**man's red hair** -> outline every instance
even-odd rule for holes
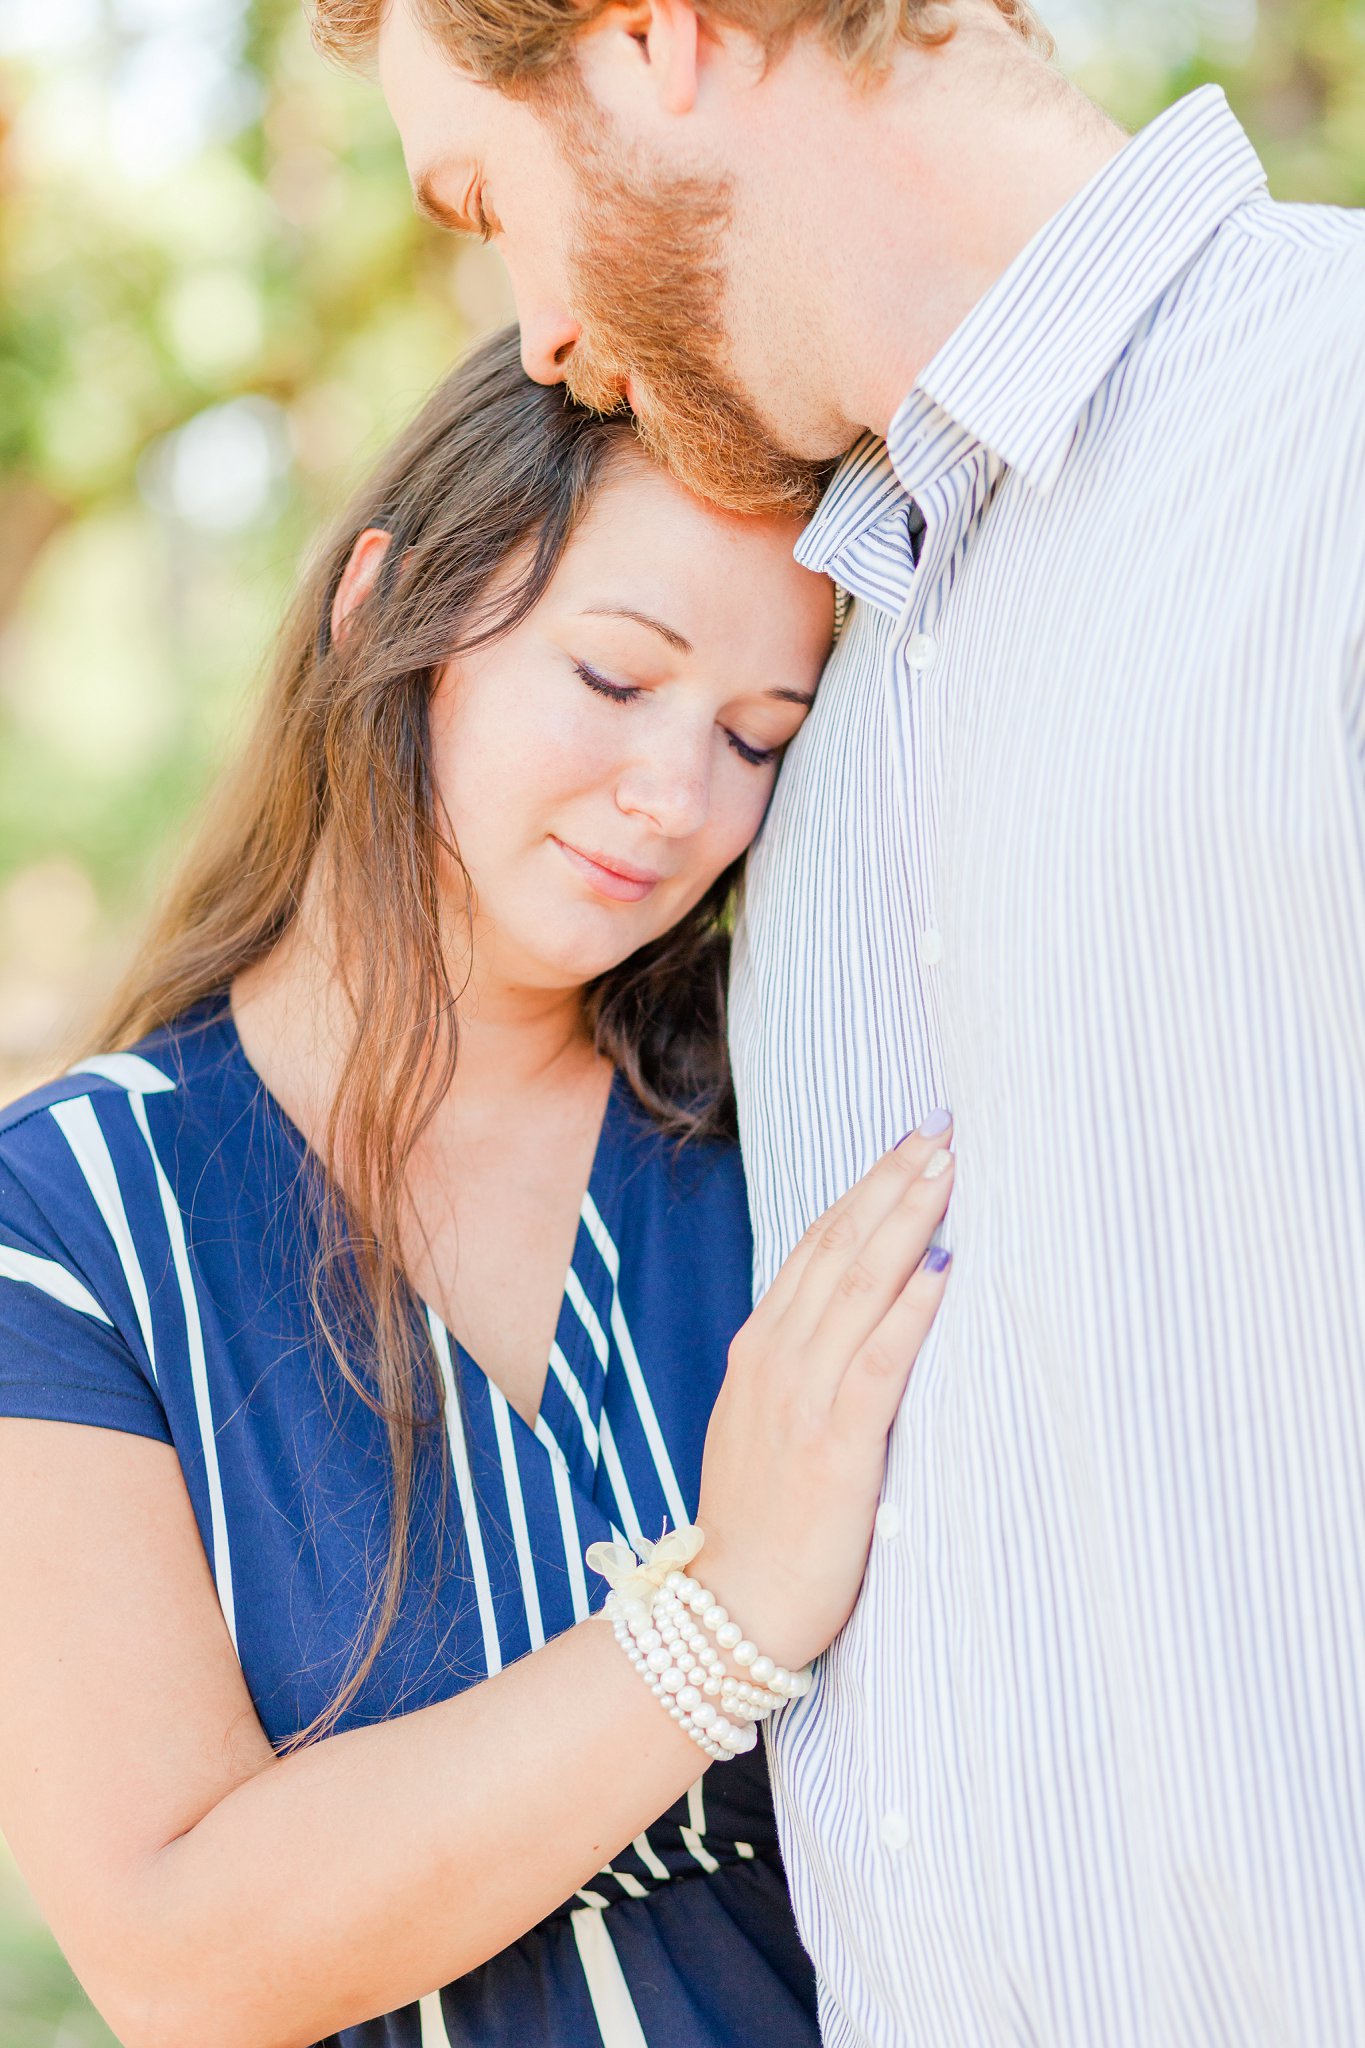
[[[510,94],[528,90],[559,68],[577,35],[611,5],[614,0],[416,0],[426,28],[463,71]],[[819,35],[854,75],[872,78],[887,69],[899,41],[933,47],[952,37],[955,11],[948,0],[705,0],[704,12],[749,34],[774,56],[801,32]],[[317,45],[347,65],[363,60],[374,44],[385,0],[308,0]],[[1050,54],[1051,42],[1026,0],[992,0],[992,4],[1021,35]]]

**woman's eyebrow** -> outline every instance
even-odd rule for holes
[[[631,607],[624,606],[586,607],[582,616],[613,617],[627,619],[646,627],[658,634],[674,649],[685,654],[693,653],[692,643],[678,630],[651,616]]]

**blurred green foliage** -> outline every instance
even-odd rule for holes
[[[445,241],[412,213],[397,145],[374,87],[327,69],[313,54],[296,0],[5,0],[0,16],[0,1101],[57,1064],[88,1002],[110,973],[238,723],[301,553],[358,472],[467,341],[510,316],[510,294],[490,252]],[[1183,0],[1057,0],[1055,21],[1093,96],[1134,128],[1205,78],[1219,77],[1265,158],[1278,197],[1365,205],[1365,0]],[[86,2004],[0,1847],[0,2043],[5,2048],[92,2048],[111,2039]]]
[[[396,141],[374,86],[324,66],[312,50],[297,0],[66,0],[72,35],[42,30],[7,58],[0,26],[0,1097],[43,1068],[122,944],[231,733],[301,554],[362,463],[408,414],[465,340],[508,316],[511,298],[490,251],[457,247],[414,215]],[[183,53],[189,78],[217,41],[197,120],[176,109],[174,67]],[[156,91],[156,59],[173,74]]]
[[[1173,61],[1163,61],[1163,43],[1144,44],[1141,29],[1145,8],[1106,0],[1100,13],[1117,31],[1086,67],[1086,87],[1119,119],[1136,129],[1186,92],[1213,80],[1221,84],[1265,162],[1273,195],[1281,200],[1365,206],[1365,0],[1259,0],[1259,6],[1226,10],[1229,22],[1244,15],[1254,35],[1204,38]]]

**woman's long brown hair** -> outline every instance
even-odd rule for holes
[[[326,914],[355,1021],[322,1141],[321,1248],[310,1282],[323,1372],[332,1367],[385,1421],[392,1469],[388,1557],[343,1685],[290,1747],[330,1732],[360,1690],[395,1619],[406,1583],[417,1434],[442,1416],[440,1370],[421,1339],[398,1253],[411,1153],[453,1080],[459,1037],[452,963],[467,958],[473,892],[432,781],[428,709],[435,680],[454,654],[509,632],[538,602],[609,463],[637,445],[628,418],[594,416],[524,375],[513,330],[480,347],[439,388],[352,503],[304,583],[282,636],[268,688],[243,758],[223,783],[164,907],[109,1008],[97,1043],[119,1050],[227,990],[234,977],[270,953],[296,918],[308,878],[321,879]],[[675,929],[586,988],[586,1022],[648,1111],[679,1139],[729,1132],[734,1118],[724,1040],[725,912],[737,876],[731,868]],[[334,596],[358,534],[374,526],[392,535],[378,584],[335,640],[328,625]]]

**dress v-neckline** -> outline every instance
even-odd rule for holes
[[[600,1456],[600,1433],[616,1276],[613,1266],[617,1256],[608,1220],[615,1208],[614,1194],[619,1178],[619,1129],[627,1113],[625,1081],[613,1070],[584,1192],[536,1418],[531,1424],[449,1328],[437,1309],[412,1287],[412,1301],[429,1333],[439,1327],[459,1372],[477,1375],[493,1399],[505,1407],[513,1428],[562,1460],[577,1483],[590,1492]],[[230,999],[225,998],[218,1020],[228,1035],[230,1052],[304,1164],[320,1176],[326,1172],[311,1142],[252,1064],[238,1030]]]
[[[613,1073],[579,1210],[574,1243],[566,1273],[535,1420],[529,1422],[467,1347],[447,1327],[437,1311],[418,1295],[424,1316],[444,1328],[459,1370],[477,1375],[494,1399],[506,1408],[514,1431],[531,1437],[544,1449],[557,1453],[577,1481],[590,1489],[600,1456],[602,1412],[616,1292],[616,1249],[608,1220],[615,1208],[613,1196],[617,1180],[617,1126],[624,1111],[621,1074]]]

